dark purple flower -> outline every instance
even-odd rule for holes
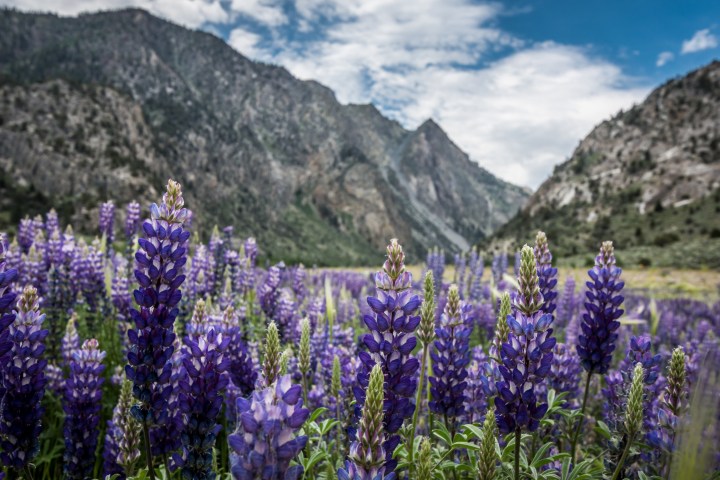
[[[381,271],[375,274],[376,297],[368,297],[367,302],[373,314],[362,317],[371,333],[363,335],[362,342],[367,350],[359,353],[361,363],[358,373],[358,385],[353,389],[357,402],[356,410],[358,414],[364,403],[371,370],[375,364],[381,365],[385,378],[385,401],[384,424],[386,439],[383,446],[387,455],[386,472],[392,472],[396,464],[392,456],[401,439],[397,433],[404,421],[412,416],[415,408],[413,398],[417,384],[416,373],[419,367],[419,361],[411,354],[417,343],[414,332],[420,321],[420,317],[415,314],[421,303],[420,298],[411,292],[412,278],[410,272],[406,271],[404,263],[404,254],[399,243],[394,238],[387,248],[387,258]]]
[[[212,450],[221,427],[217,420],[221,412],[223,403],[222,393],[230,380],[224,374],[230,361],[223,356],[230,339],[217,333],[213,327],[208,332],[202,334],[195,340],[189,337],[184,338],[183,364],[187,373],[186,379],[180,382],[179,406],[182,413],[185,425],[182,437],[182,458],[175,459],[181,467],[183,477],[200,480],[214,479]]]
[[[496,417],[499,430],[503,433],[518,432],[524,429],[534,431],[538,428],[540,420],[547,410],[547,403],[538,403],[535,387],[546,379],[550,371],[553,358],[552,352],[556,342],[550,327],[552,316],[544,313],[540,310],[543,300],[539,289],[536,262],[532,249],[526,245],[522,250],[522,262],[520,272],[518,294],[515,298],[515,315],[507,316],[507,322],[510,329],[507,342],[503,343],[500,353],[502,362],[498,369],[503,380],[496,383],[498,394],[495,398]]]
[[[461,301],[459,297],[458,287],[454,285],[450,287],[447,304],[436,329],[436,338],[433,349],[430,354],[432,361],[432,370],[433,374],[429,379],[431,386],[432,399],[429,403],[430,410],[440,415],[446,420],[448,428],[452,433],[455,429],[455,418],[464,414],[468,371],[467,367],[470,361],[469,338],[472,330],[468,325],[466,319],[470,312],[471,306]]]
[[[92,476],[95,462],[95,454],[98,438],[102,394],[101,387],[104,381],[102,375],[105,368],[102,362],[106,355],[104,351],[99,350],[97,339],[85,340],[81,348],[73,351],[70,363],[70,374],[65,385],[63,399],[63,408],[65,412],[65,421],[63,431],[65,437],[64,470],[67,478],[81,480]]]
[[[553,315],[556,308],[555,300],[558,294],[556,289],[557,283],[557,268],[552,267],[552,255],[549,249],[547,237],[544,232],[539,231],[537,234],[534,252],[537,264],[540,292],[544,301],[542,308],[542,313]]]
[[[5,366],[3,373],[3,386],[5,390],[0,413],[0,458],[5,466],[21,471],[33,460],[39,449],[39,438],[41,431],[41,420],[44,410],[41,404],[46,383],[44,372],[47,362],[43,357],[45,349],[44,342],[48,332],[42,328],[46,316],[39,311],[39,298],[34,287],[26,286],[17,303],[14,320],[9,327],[9,337],[12,343],[9,353],[10,361]]]
[[[588,288],[586,295],[587,299],[581,325],[582,333],[578,338],[577,351],[583,367],[589,374],[598,373],[604,374],[608,371],[617,338],[616,332],[621,324],[617,321],[624,312],[620,307],[624,299],[620,293],[625,283],[619,280],[622,270],[615,265],[614,249],[612,242],[603,242],[599,253],[595,260],[595,266],[587,272],[591,279],[586,284]]]
[[[183,272],[186,261],[186,243],[190,234],[182,228],[186,213],[180,185],[170,179],[161,205],[153,204],[151,208],[151,218],[143,223],[144,238],[139,239],[140,248],[135,256],[137,268],[134,273],[139,286],[134,292],[134,298],[139,308],[130,310],[130,314],[135,324],[135,328],[128,330],[128,364],[125,369],[127,377],[134,383],[133,394],[138,401],[132,410],[136,418],[143,424],[163,423],[167,416],[167,404],[171,391],[170,385],[172,369],[170,360],[174,350],[175,335],[173,328],[178,312],[177,306],[182,296],[179,288],[185,279]]]
[[[108,244],[112,244],[114,241],[115,204],[111,201],[103,203],[99,205],[99,229],[100,235],[105,235]]]
[[[307,436],[296,436],[295,432],[302,426],[309,415],[309,411],[303,407],[302,393],[300,385],[292,385],[289,376],[282,376],[273,384],[261,390],[255,391],[250,399],[237,398],[238,423],[236,432],[228,436],[228,443],[232,451],[231,455],[232,473],[235,480],[249,480],[261,478],[265,480],[297,480],[302,476],[303,468],[299,465],[290,466],[291,462],[305,446],[307,442]]]
[[[126,205],[125,232],[125,234],[129,242],[131,242],[136,234],[137,234],[140,223],[140,204],[134,201],[132,201]]]

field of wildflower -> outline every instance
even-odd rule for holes
[[[424,266],[414,276],[406,266],[401,242],[391,239],[372,276],[353,270],[307,269],[301,265],[258,265],[258,247],[253,238],[239,239],[232,228],[197,233],[179,184],[169,180],[164,196],[146,210],[135,202],[116,213],[113,202],[101,204],[97,238],[76,235],[70,226],[60,225],[55,212],[21,221],[14,236],[0,235],[0,479],[237,479],[241,480],[544,479],[720,479],[720,371],[720,304],[666,295],[658,298],[625,282],[610,239],[599,239],[592,268],[559,277],[552,255],[552,240],[539,231],[533,244],[518,251],[511,267],[506,253],[485,259],[475,250],[457,256],[447,270],[444,252],[430,250]]]

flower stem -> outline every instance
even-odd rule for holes
[[[155,480],[155,472],[154,472],[150,441],[149,428],[146,420],[143,420],[143,433],[145,442],[147,462],[148,472],[150,480]]]
[[[411,440],[408,446],[408,451],[410,463],[412,466],[414,453],[414,440],[416,435],[419,412],[422,402],[423,384],[425,375],[427,354],[428,350],[428,345],[423,345],[422,357],[421,358],[420,374],[416,397],[416,403],[413,417],[411,435]]]
[[[633,436],[629,436],[621,457],[616,468],[614,473],[611,480],[617,480],[622,470],[627,456],[634,437]]]
[[[577,424],[573,437],[571,444],[571,448],[570,453],[573,463],[575,463],[576,449],[577,443],[582,426],[584,422],[584,418],[586,406],[589,394],[591,377],[592,373],[588,372],[586,381],[585,388],[584,396],[582,406],[580,412],[580,417]]]
[[[515,447],[514,470],[514,480],[520,480],[519,466],[520,454],[521,434],[521,430],[518,428],[516,428],[515,433]]]
[[[24,468],[25,475],[27,476],[27,480],[33,480],[33,477],[32,472],[29,465],[26,465]]]

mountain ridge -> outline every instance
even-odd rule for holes
[[[187,30],[136,8],[69,17],[0,10],[0,82],[6,99],[0,136],[16,143],[32,141],[32,148],[0,152],[0,165],[13,183],[28,184],[52,202],[64,199],[62,213],[89,228],[94,211],[85,203],[72,200],[71,188],[38,181],[25,166],[28,157],[46,158],[48,175],[61,175],[59,164],[87,179],[85,202],[108,199],[107,188],[84,171],[89,161],[99,177],[109,178],[124,171],[112,192],[119,205],[136,195],[147,202],[170,175],[181,181],[201,223],[234,224],[241,233],[256,235],[270,257],[317,263],[367,263],[392,235],[400,238],[418,262],[428,247],[438,245],[455,252],[486,236],[512,216],[528,196],[527,190],[500,180],[469,159],[432,119],[412,131],[384,116],[374,105],[340,105],[331,89],[313,80],[298,80],[282,67],[252,61],[210,33]],[[33,95],[64,104],[69,111],[80,104],[98,114],[83,114],[85,130],[67,136],[67,150],[61,149],[63,111],[30,100]],[[117,122],[130,117],[135,125],[116,134],[98,122]],[[102,103],[92,101],[92,95],[113,97],[120,114],[104,111]],[[42,115],[52,109],[54,123]],[[130,140],[146,145],[137,151]],[[127,113],[139,109],[142,118]],[[149,178],[141,191],[143,173]],[[69,96],[64,99],[53,95],[51,91]],[[36,123],[46,125],[39,132]]]
[[[538,189],[514,218],[496,232],[486,245],[513,244],[531,237],[533,230],[544,229],[555,245],[560,256],[577,255],[595,251],[600,241],[612,238],[630,264],[691,267],[720,265],[720,61],[716,61],[666,82],[652,91],[643,102],[600,123],[582,140],[569,159],[555,167],[553,174]]]

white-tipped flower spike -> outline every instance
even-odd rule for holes
[[[264,385],[269,386],[273,384],[279,375],[281,367],[281,353],[280,348],[279,333],[275,322],[270,322],[267,331],[265,355],[263,366]]]

